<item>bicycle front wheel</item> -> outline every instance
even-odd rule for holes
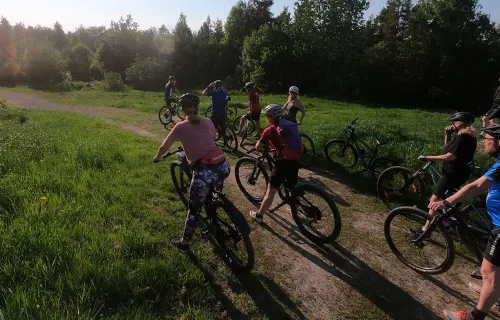
[[[455,248],[452,239],[441,223],[434,225],[435,229],[418,242],[415,242],[422,232],[422,228],[425,224],[427,220],[433,219],[427,212],[413,207],[400,207],[391,211],[384,223],[384,234],[390,249],[401,262],[410,268],[418,272],[430,274],[438,274],[443,273],[449,269],[453,263],[455,255]]]
[[[173,161],[171,164],[171,176],[175,189],[187,210],[188,206],[189,192],[190,184],[190,180],[188,174],[184,170],[180,161]]]
[[[217,207],[216,210],[216,218],[212,219],[212,223],[216,232],[216,238],[218,243],[224,251],[227,256],[229,264],[237,273],[248,273],[253,269],[255,261],[253,246],[248,234],[242,232],[240,224],[238,220],[233,217],[237,214],[243,216],[240,212],[233,212],[238,210],[233,204],[228,205],[226,200],[226,205]]]
[[[378,196],[390,209],[400,206],[421,206],[425,204],[425,187],[424,183],[420,177],[414,176],[411,170],[405,167],[397,166],[384,170],[377,179],[377,190]]]
[[[233,121],[233,127],[236,133],[237,133],[241,136],[248,136],[252,134],[255,130],[255,124],[252,120],[247,118],[248,117],[241,116],[237,116]],[[242,126],[242,132],[239,132],[239,128],[241,119],[243,119]]]
[[[166,106],[162,106],[164,107],[161,107],[158,113],[159,121],[165,126],[166,126],[172,122],[172,119],[173,113],[170,107]]]
[[[185,118],[185,116],[183,115],[181,110],[180,109],[179,105],[176,104],[174,107],[175,111],[176,109],[176,114],[180,120],[184,120]]]
[[[357,164],[358,160],[358,155],[354,146],[350,143],[340,139],[335,139],[330,141],[326,144],[324,148],[324,152],[326,157],[331,163],[339,165],[345,168],[352,168]]]
[[[230,105],[226,107],[226,116],[228,120],[232,120],[237,117],[237,110],[236,105]]]
[[[315,148],[314,144],[312,140],[308,135],[302,133],[300,134],[304,148],[303,153],[300,159],[298,160],[302,167],[303,168],[308,168],[311,164],[314,158],[315,154]]]
[[[253,158],[241,158],[237,163],[235,167],[235,176],[237,184],[241,191],[249,200],[258,202],[262,201],[266,193],[269,177],[267,172],[263,165]]]
[[[329,195],[325,191],[314,185],[304,184],[306,185],[300,185],[293,190],[290,204],[293,218],[299,228],[309,239],[318,244],[323,244],[333,241],[339,236],[341,229],[341,218],[337,207]]]

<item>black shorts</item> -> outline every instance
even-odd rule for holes
[[[500,227],[495,227],[491,232],[489,237],[485,251],[483,254],[484,259],[485,259],[494,265],[500,268]]]
[[[254,121],[259,121],[260,119],[260,113],[261,115],[260,111],[258,112],[249,112],[244,116]]]
[[[469,178],[469,174],[463,174],[450,173],[446,174],[443,174],[436,185],[433,194],[437,196],[438,198],[442,199],[446,195],[448,191],[453,191],[460,188]]]
[[[493,107],[485,114],[488,120],[492,119],[496,119],[500,118],[500,108],[498,107]]]
[[[298,161],[294,160],[290,161],[281,159],[282,160],[276,160],[275,164],[276,164],[271,173],[270,178],[270,185],[277,189],[281,186],[281,184],[285,182],[288,187],[292,187],[296,185],[298,180],[298,173],[300,165],[299,165]]]

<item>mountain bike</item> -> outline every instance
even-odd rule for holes
[[[168,125],[174,124],[173,116],[177,116],[180,120],[184,120],[184,115],[180,114],[179,111],[180,108],[178,104],[178,100],[177,97],[170,97],[171,101],[173,102],[173,106],[168,106],[166,105],[161,107],[159,110],[158,114],[160,122],[164,125],[165,129],[169,130],[172,128]]]
[[[234,118],[233,123],[233,127],[236,133],[240,136],[241,140],[240,141],[240,145],[243,145],[243,142],[246,138],[254,133],[256,129],[256,123],[250,118],[248,114],[244,114],[246,115],[241,115]],[[243,119],[241,130],[239,129],[240,125],[240,120]]]
[[[324,147],[324,153],[327,159],[332,163],[336,165],[339,165],[344,168],[352,168],[360,162],[364,168],[360,173],[368,171],[374,179],[385,169],[394,165],[398,165],[399,160],[395,158],[386,156],[378,156],[380,146],[381,146],[387,143],[376,140],[375,147],[371,147],[365,142],[360,139],[355,133],[354,125],[358,121],[359,117],[357,117],[342,131],[346,138],[342,139],[335,139],[328,141]]]
[[[229,121],[233,119],[237,116],[237,109],[236,105],[228,105],[227,102],[231,100],[230,97],[228,97],[225,108],[225,111],[226,117],[228,120]],[[213,106],[211,105],[201,114],[208,118],[210,118],[211,117],[212,111]]]
[[[217,122],[214,124],[216,128],[216,135],[214,139],[217,142],[221,142],[223,147],[227,149],[232,153],[236,152],[238,148],[238,138],[236,133],[232,127],[227,123],[222,124]],[[226,119],[222,119],[218,121],[226,121]]]
[[[323,244],[333,241],[339,236],[341,228],[341,218],[338,210],[335,204],[329,195],[323,189],[311,184],[300,184],[294,187],[290,187],[283,183],[278,190],[278,194],[283,202],[268,212],[274,212],[283,206],[289,204],[292,216],[295,222],[304,235],[317,244]],[[258,158],[248,157],[244,157],[239,160],[235,167],[235,175],[238,186],[242,192],[249,200],[258,202],[262,201],[266,192],[269,181],[269,175],[265,165],[265,161],[272,172],[275,162],[267,147]],[[251,149],[248,154],[255,152],[257,150]]]
[[[384,235],[392,253],[404,264],[415,271],[428,274],[438,274],[443,273],[450,269],[453,264],[456,253],[454,242],[450,234],[457,234],[459,239],[479,262],[483,260],[482,253],[485,249],[492,228],[481,224],[477,224],[471,214],[475,211],[470,204],[461,209],[456,205],[451,208],[438,212],[433,217],[423,210],[413,207],[399,207],[390,212],[384,223]],[[421,231],[427,220],[431,221],[427,231]]]
[[[304,133],[300,133],[300,135],[303,145],[303,151],[302,155],[299,160],[298,160],[301,165],[302,168],[309,168],[315,156],[315,148],[314,144],[312,140],[308,135]]]
[[[204,203],[205,214],[201,214],[200,221],[203,226],[200,232],[204,235],[211,235],[215,243],[221,248],[229,262],[229,264],[236,272],[247,273],[253,269],[255,261],[253,246],[249,237],[251,230],[249,225],[244,216],[224,194],[221,190],[216,190],[213,185]],[[178,159],[171,163],[171,175],[174,186],[185,207],[188,208],[189,191],[190,183],[192,176],[192,170],[187,161],[182,146],[176,150],[168,153],[163,156],[163,160],[177,153]]]

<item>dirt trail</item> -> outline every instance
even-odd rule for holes
[[[475,264],[464,258],[457,259],[452,269],[443,275],[430,277],[420,275],[403,266],[389,251],[383,236],[383,223],[387,210],[368,192],[359,192],[359,186],[364,186],[363,190],[369,190],[373,181],[368,180],[360,182],[361,177],[330,173],[323,175],[301,169],[301,179],[317,184],[332,194],[342,216],[342,231],[337,243],[323,247],[316,246],[300,234],[286,209],[265,217],[266,223],[262,225],[252,224],[252,239],[257,257],[256,268],[249,277],[231,275],[213,276],[210,282],[230,318],[243,319],[263,316],[272,319],[440,319],[442,309],[468,308],[476,302],[477,296],[468,289],[468,274]],[[34,96],[8,91],[0,91],[0,97],[12,104],[29,109],[57,110],[81,113],[99,119],[158,142],[164,138],[166,133],[155,115],[124,109],[104,107],[81,107],[56,105]],[[232,173],[225,191],[244,213],[254,206],[241,195]],[[208,274],[221,272],[222,267],[213,266]],[[490,319],[500,319],[495,310]]]

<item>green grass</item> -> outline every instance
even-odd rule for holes
[[[37,111],[14,111],[2,104],[0,112],[0,307],[5,319],[164,319],[168,316],[186,319],[213,319],[218,315],[214,308],[215,299],[201,271],[184,255],[169,247],[168,240],[172,237],[181,234],[185,215],[183,208],[173,190],[167,163],[153,164],[152,159],[158,146],[153,142],[81,115],[59,112]],[[201,258],[207,249],[195,244],[194,253]],[[187,300],[181,303],[179,298],[183,287],[187,289]]]
[[[435,112],[413,109],[407,109],[392,107],[383,107],[349,103],[314,97],[302,96],[301,99],[306,109],[306,116],[301,130],[311,136],[316,147],[317,154],[323,158],[323,147],[330,139],[342,137],[342,129],[359,115],[360,119],[356,126],[357,133],[368,145],[373,147],[376,139],[390,142],[381,147],[379,155],[389,155],[399,158],[405,166],[414,167],[419,165],[416,157],[423,155],[441,154],[444,140],[444,128],[449,125],[448,118],[450,113]],[[162,102],[162,93],[131,90],[121,93],[92,90],[88,91],[75,91],[58,93],[39,91],[21,87],[4,89],[19,91],[39,95],[55,103],[66,105],[107,106],[123,108],[130,108],[149,113],[156,113]],[[261,97],[261,107],[271,103],[283,104],[286,100],[286,94],[280,95],[263,95]],[[476,176],[482,174],[491,163],[489,157],[476,153],[476,164],[481,168],[476,172]],[[247,95],[239,91],[231,92],[232,103],[244,108],[248,100]],[[211,105],[208,97],[202,97],[201,110]],[[261,120],[262,127],[266,125],[264,116]],[[475,125],[480,126],[479,117]],[[194,90],[199,94],[202,92]],[[243,113],[244,109],[239,112]]]

